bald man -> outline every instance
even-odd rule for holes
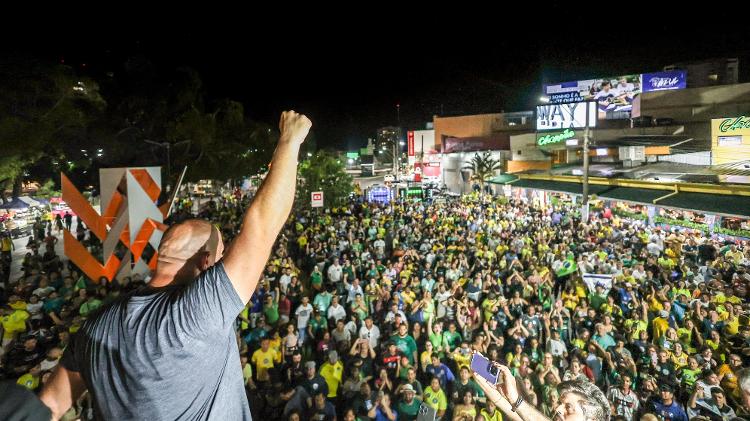
[[[164,233],[159,249],[157,268],[149,285],[111,304],[83,325],[66,350],[60,363],[40,395],[41,400],[51,409],[54,420],[58,420],[87,388],[93,397],[96,419],[108,420],[250,420],[251,416],[245,392],[238,347],[233,326],[235,319],[248,301],[255,289],[276,238],[288,216],[294,199],[299,148],[309,131],[312,122],[304,116],[291,111],[282,113],[280,124],[280,139],[274,154],[270,171],[244,216],[242,230],[225,252],[219,230],[203,220],[189,220],[171,227]]]

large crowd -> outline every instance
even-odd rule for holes
[[[744,242],[718,241],[698,232],[649,226],[644,221],[621,218],[607,210],[592,212],[588,223],[581,223],[577,209],[560,202],[551,205],[532,200],[464,197],[438,204],[400,202],[386,205],[355,203],[335,209],[294,211],[277,242],[254,296],[236,320],[237,336],[250,407],[255,419],[310,420],[415,420],[422,402],[435,410],[440,420],[501,420],[502,415],[471,376],[470,361],[474,350],[511,368],[525,400],[552,418],[559,399],[557,384],[578,379],[598,385],[608,398],[613,419],[724,420],[750,416],[750,409],[743,402],[743,389],[750,392],[750,375],[740,370],[750,362],[750,324],[746,294],[750,283],[750,246]],[[139,276],[112,281],[87,279],[73,264],[54,252],[60,226],[41,222],[33,229],[19,279],[9,279],[10,253],[2,252],[1,374],[36,392],[43,383],[81,323],[101,306],[147,282]],[[204,218],[215,223],[228,243],[237,231],[249,198],[231,195],[208,203],[194,215],[192,202],[183,202],[171,219]],[[79,221],[74,230],[92,251],[102,246]],[[86,417],[90,405],[85,395],[65,417]],[[594,274],[606,282],[586,282]]]

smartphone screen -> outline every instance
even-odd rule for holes
[[[473,372],[487,380],[490,384],[495,385],[497,384],[499,376],[499,368],[493,365],[488,359],[478,352],[474,352],[471,360],[470,367]]]

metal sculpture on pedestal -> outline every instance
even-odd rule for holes
[[[64,230],[64,248],[66,256],[90,278],[95,281],[104,276],[109,281],[136,274],[145,275],[156,267],[158,246],[166,227],[163,222],[169,203],[157,208],[157,200],[161,192],[161,178],[160,167],[100,169],[101,214],[97,212],[66,176],[61,173],[62,195],[63,199],[101,243],[102,255],[96,257],[68,231]]]

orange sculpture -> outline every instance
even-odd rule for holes
[[[85,275],[94,280],[104,277],[110,281],[114,279],[139,273],[145,275],[156,267],[158,245],[163,233],[167,228],[163,223],[168,205],[157,208],[157,200],[161,191],[160,167],[144,167],[142,168],[117,168],[100,170],[101,200],[102,214],[98,213],[67,177],[61,172],[62,198],[89,229],[102,242],[103,254],[100,258],[96,257],[68,231],[64,231],[64,250],[67,257],[82,270]]]

